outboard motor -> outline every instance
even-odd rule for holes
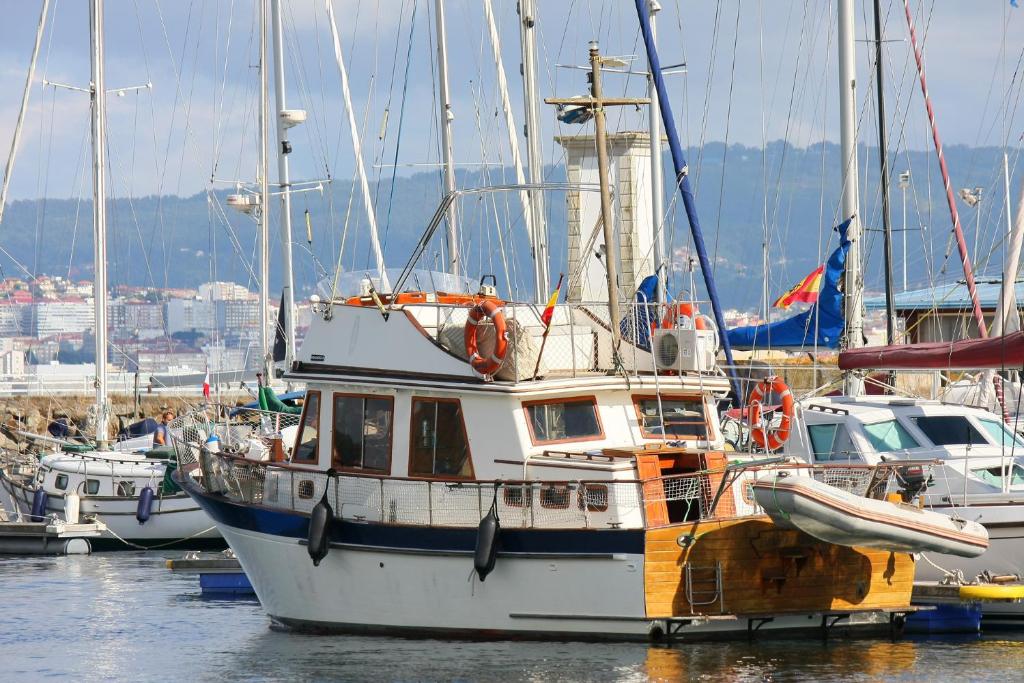
[[[136,514],[136,518],[140,525],[145,523],[150,518],[151,510],[155,494],[153,488],[147,485],[141,491],[139,496]]]
[[[34,492],[32,502],[30,516],[32,522],[43,522],[46,518],[46,512],[48,499],[48,495],[46,491],[40,487]]]
[[[314,566],[318,566],[322,560],[328,553],[329,547],[331,524],[334,516],[333,511],[328,501],[327,489],[326,488],[323,497],[312,510],[309,524],[307,552],[313,561]]]
[[[497,512],[497,493],[489,511],[479,524],[474,555],[474,568],[481,582],[485,581],[486,576],[494,570],[499,542],[500,524]]]
[[[899,486],[899,494],[904,502],[908,503],[922,493],[933,483],[932,478],[924,466],[915,464],[897,468],[896,473]]]

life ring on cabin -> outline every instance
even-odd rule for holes
[[[486,376],[495,374],[501,367],[507,353],[508,347],[506,322],[501,307],[492,300],[487,299],[476,304],[470,311],[464,330],[464,339],[465,349],[472,367],[478,374]],[[492,354],[486,358],[480,355],[477,338],[479,324],[486,318],[491,321],[495,329],[495,345]]]
[[[684,327],[692,327],[699,330],[707,329],[707,324],[705,320],[705,316],[700,315],[695,304],[684,302],[679,302],[675,304],[670,304],[661,324],[662,329],[669,329],[674,328],[680,325],[680,319],[685,318],[692,320],[692,326],[681,325]]]
[[[771,376],[755,384],[748,399],[747,412],[748,422],[751,426],[751,436],[758,445],[770,451],[778,450],[790,436],[795,407],[795,401],[789,388],[780,376]],[[765,395],[769,391],[776,394],[780,397],[782,418],[779,425],[773,428],[762,425],[762,408]]]

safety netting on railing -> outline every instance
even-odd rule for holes
[[[254,461],[288,458],[295,441],[301,416],[297,414],[284,413],[218,405],[212,405],[203,409],[180,416],[170,423],[171,441],[180,465],[198,463],[200,451],[204,448],[215,451],[223,450]]]
[[[543,305],[509,302],[501,306],[507,351],[501,367],[494,375],[495,379],[507,381],[524,381],[537,377],[572,376],[619,371],[650,373],[655,369],[650,353],[655,335],[668,333],[670,328],[692,329],[699,325],[702,329],[711,327],[710,319],[692,313],[697,304],[685,304],[685,313],[670,314],[670,307],[624,300],[619,304],[618,321],[612,321],[607,302],[577,302],[558,304],[551,310],[550,325],[545,322]],[[435,342],[452,353],[466,359],[465,332],[470,307],[436,304],[417,304],[406,307],[418,324]],[[495,324],[485,317],[473,330],[482,356],[489,357],[495,345]],[[701,341],[713,359],[718,344],[710,339]],[[621,339],[617,354],[613,352],[613,328]],[[693,358],[695,350],[687,349],[686,358]],[[677,362],[673,369],[687,369]]]
[[[645,480],[569,481],[444,481],[324,471],[285,462],[295,441],[300,416],[245,409],[212,409],[180,417],[172,423],[172,441],[186,474],[207,491],[237,501],[309,514],[324,496],[338,518],[394,524],[457,527],[476,526],[493,506],[503,526],[526,528],[636,528],[661,523],[647,518],[690,521],[761,513],[749,488],[754,480],[782,469],[809,476],[855,495],[877,498],[908,487],[908,473],[912,470],[916,482],[927,480],[926,466],[902,463],[878,466],[733,463],[725,468],[680,474]]]

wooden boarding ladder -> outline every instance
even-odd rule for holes
[[[696,566],[686,562],[684,566],[685,591],[686,599],[690,606],[691,613],[696,613],[694,607],[712,605],[718,601],[720,613],[725,613],[724,600],[724,594],[722,586],[722,571],[720,562],[716,562],[714,566]]]

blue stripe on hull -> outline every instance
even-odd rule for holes
[[[608,554],[644,554],[644,531],[637,529],[523,529],[501,528],[501,553]],[[473,528],[411,526],[348,521],[331,526],[331,543],[415,551],[471,552],[475,549],[477,530]],[[217,523],[239,529],[304,541],[308,536],[309,516],[301,513],[232,502],[221,496],[209,494],[199,489],[188,478],[175,475],[175,479]]]

